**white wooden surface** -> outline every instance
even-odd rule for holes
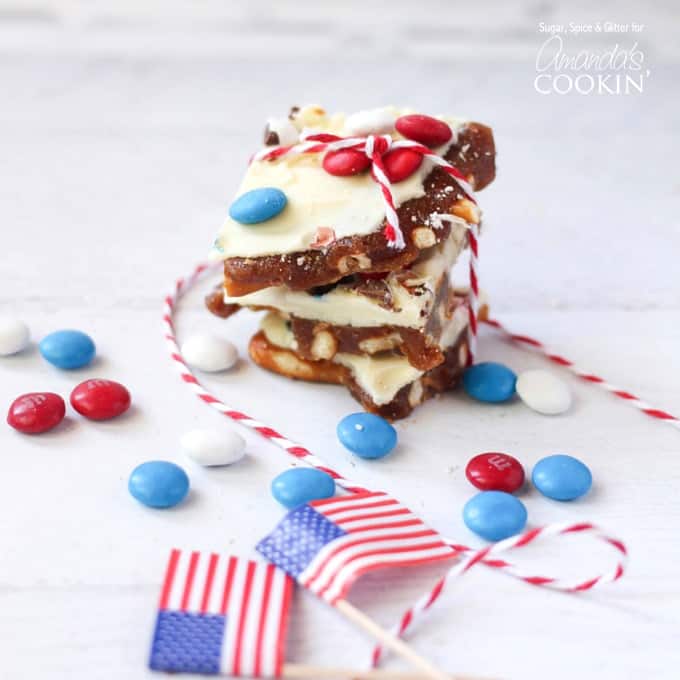
[[[61,373],[43,363],[35,349],[0,362],[0,402],[6,405],[20,392],[50,388],[65,395],[78,380],[94,375],[120,379],[133,391],[135,408],[118,422],[91,424],[73,414],[52,434],[30,438],[0,427],[2,482],[0,497],[0,677],[10,680],[137,680],[153,677],[145,665],[162,567],[170,546],[231,551],[245,555],[282,514],[268,493],[268,481],[292,462],[265,441],[248,435],[249,457],[233,469],[203,471],[187,464],[178,448],[178,436],[189,427],[232,427],[181,387],[168,363],[159,329],[160,300],[166,287],[205,254],[266,116],[307,100],[347,110],[389,102],[466,114],[495,126],[499,151],[497,182],[481,196],[489,224],[482,243],[482,280],[500,320],[542,338],[574,359],[674,413],[680,412],[677,357],[680,340],[678,121],[677,11],[673,2],[647,4],[645,9],[599,3],[600,19],[643,21],[650,27],[641,38],[654,74],[645,93],[635,97],[541,97],[532,90],[538,21],[593,19],[586,3],[454,8],[447,3],[402,4],[249,4],[26,3],[0,2],[0,234],[0,313],[17,313],[31,325],[35,340],[61,326],[83,328],[95,337],[100,355],[92,369]],[[445,396],[399,425],[400,449],[379,464],[353,460],[335,440],[335,422],[356,406],[341,389],[294,384],[264,373],[244,360],[234,372],[205,381],[227,400],[299,439],[349,475],[396,494],[443,532],[471,545],[481,545],[462,525],[460,509],[472,492],[462,473],[468,457],[483,450],[506,450],[530,466],[546,453],[567,452],[586,460],[596,476],[593,493],[575,504],[556,504],[529,490],[524,496],[532,526],[560,520],[594,520],[625,540],[631,551],[631,568],[622,582],[576,598],[531,588],[480,568],[470,572],[413,637],[413,644],[448,669],[515,679],[678,677],[680,602],[678,575],[680,512],[680,435],[585,385],[572,383],[577,399],[571,415],[541,418],[518,404],[482,408],[459,394]],[[296,600],[288,659],[300,662],[366,661],[371,643],[302,592]],[[169,512],[148,511],[131,500],[125,486],[134,465],[151,458],[175,459],[189,468],[193,488],[187,503]],[[353,592],[354,602],[386,625],[443,571],[438,568],[368,577]],[[575,538],[523,551],[515,557],[541,571],[587,575],[611,563],[606,549]],[[208,327],[235,338],[242,350],[257,319],[248,313],[225,324],[205,314],[198,290],[181,310],[179,332]],[[480,354],[520,369],[544,362],[485,333]],[[390,16],[390,27],[377,28],[378,17]]]

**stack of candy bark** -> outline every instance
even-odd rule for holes
[[[466,292],[451,281],[450,270],[467,245],[469,224],[479,225],[481,212],[455,180],[421,152],[398,146],[399,139],[416,142],[454,166],[476,192],[488,185],[495,176],[495,153],[492,131],[482,124],[443,116],[432,117],[390,107],[349,115],[330,115],[318,107],[293,108],[288,118],[267,121],[264,151],[254,155],[225,224],[215,240],[214,255],[224,261],[224,283],[206,301],[212,312],[225,317],[243,307],[268,311],[249,347],[251,358],[260,366],[290,378],[344,384],[365,409],[393,420],[407,416],[418,404],[456,384],[468,361]],[[391,196],[387,203],[380,179],[381,172],[388,178]],[[371,150],[380,143],[384,151],[377,164]],[[351,140],[360,139],[371,145],[358,150]],[[390,200],[396,212],[390,219]]]

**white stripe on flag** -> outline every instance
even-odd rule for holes
[[[254,571],[252,584],[243,631],[241,653],[240,675],[251,677],[255,675],[255,666],[256,648],[258,628],[262,611],[262,602],[264,590],[266,571],[266,565],[259,563]]]
[[[264,638],[262,648],[262,659],[261,674],[265,677],[273,677],[276,671],[276,667],[278,640],[281,618],[283,614],[283,602],[287,576],[282,570],[276,568],[274,572],[274,578],[272,584],[268,610],[265,614],[266,618],[264,632]]]
[[[339,509],[326,517],[335,523],[339,523],[350,520],[355,517],[360,517],[369,515],[380,514],[407,508],[395,501],[393,501],[388,504],[383,501],[381,502],[385,504],[374,504],[368,507]]]
[[[389,555],[405,553],[410,560],[415,554],[409,550],[419,546],[431,546],[435,543],[441,544],[441,540],[436,533],[427,535],[413,538],[406,538],[391,540],[387,538],[378,538],[369,542],[345,548],[340,552],[332,557],[322,568],[317,576],[304,585],[317,594],[332,582],[336,575],[346,570],[351,570],[356,563],[365,560],[381,562],[385,556],[382,552],[401,548],[400,552],[387,554]],[[379,554],[375,554],[364,557],[358,557],[368,552],[375,552],[379,550]]]
[[[201,603],[203,596],[210,559],[210,552],[200,552],[198,556],[198,562],[195,570],[192,587],[187,607],[187,611],[195,613],[200,612]]]
[[[373,556],[356,560],[338,572],[333,580],[333,585],[321,595],[322,598],[332,604],[341,596],[346,584],[354,579],[354,575],[358,572],[363,573],[363,569],[377,563],[384,566],[411,560],[423,561],[455,556],[456,552],[446,545],[439,547],[407,553],[396,553],[377,557]]]
[[[245,585],[248,560],[238,560],[235,573],[231,594],[226,613],[226,619],[225,634],[223,640],[221,656],[221,672],[227,675],[234,675],[233,670],[237,650],[236,648],[238,636],[239,620],[244,598],[244,587]]]
[[[221,607],[225,584],[227,571],[229,560],[228,556],[221,554],[219,557],[214,575],[212,588],[208,602],[207,613],[212,614],[221,614]]]
[[[180,553],[168,601],[168,609],[173,610],[180,610],[191,555],[191,551],[183,550]]]

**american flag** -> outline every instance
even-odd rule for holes
[[[313,501],[292,510],[271,533],[257,545],[258,552],[296,579],[302,585],[332,604],[343,598],[357,577],[374,570],[392,566],[411,566],[455,557],[455,553],[436,532],[430,529],[407,508],[385,494],[378,492],[365,492],[342,497]]]
[[[161,593],[149,664],[153,670],[264,678],[278,677],[281,673],[288,613],[293,584],[292,579],[273,565],[218,554],[175,549],[171,552]]]

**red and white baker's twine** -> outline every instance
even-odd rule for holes
[[[570,360],[559,354],[550,351],[544,344],[532,337],[513,333],[503,326],[498,320],[488,319],[483,322],[503,333],[508,339],[526,348],[530,348],[539,352],[552,362],[569,370],[583,380],[593,385],[597,385],[651,417],[665,422],[676,428],[680,429],[680,419],[677,417],[646,402],[626,390],[608,383],[604,378],[580,369]]]
[[[451,543],[452,549],[467,555],[446,573],[437,583],[432,590],[425,594],[410,608],[403,614],[398,624],[391,629],[392,634],[402,637],[420,621],[426,613],[443,595],[456,578],[464,574],[479,563],[502,572],[526,583],[564,592],[581,592],[589,590],[597,585],[614,582],[624,574],[627,557],[626,547],[621,541],[604,533],[592,523],[556,523],[543,527],[536,528],[487,546],[479,550],[474,550],[468,547]],[[587,533],[593,537],[613,547],[618,553],[617,562],[611,570],[593,578],[570,581],[566,581],[546,576],[529,574],[497,556],[509,550],[525,546],[540,540],[554,537]],[[372,665],[377,667],[384,655],[384,649],[379,645],[374,648],[372,656]]]
[[[371,161],[371,175],[380,188],[386,214],[386,224],[384,234],[390,246],[401,249],[405,247],[403,233],[400,227],[390,181],[387,176],[383,162],[383,156],[389,151],[407,148],[422,155],[424,160],[428,160],[450,175],[469,199],[476,204],[474,191],[461,172],[426,146],[410,140],[393,140],[390,135],[369,135],[365,137],[353,137],[345,138],[330,134],[322,133],[305,136],[301,143],[290,146],[283,146],[270,150],[264,149],[254,155],[253,160],[277,160],[287,155],[296,154],[322,153],[347,149],[363,152]]]
[[[323,153],[347,149],[362,151],[371,161],[371,175],[380,188],[386,214],[386,224],[384,234],[390,246],[402,249],[405,244],[393,196],[391,183],[385,171],[383,156],[390,151],[398,149],[409,149],[418,153],[451,176],[472,203],[477,205],[473,189],[460,171],[426,146],[407,139],[395,140],[389,135],[373,135],[345,138],[330,134],[322,133],[305,136],[301,143],[290,146],[283,146],[270,150],[264,149],[254,155],[252,160],[263,161],[274,161],[288,155],[297,154]],[[469,366],[473,363],[476,349],[478,300],[479,294],[477,269],[479,228],[477,223],[470,223],[468,234],[470,246],[470,283],[468,296],[469,322],[467,331],[469,351],[467,361]]]

